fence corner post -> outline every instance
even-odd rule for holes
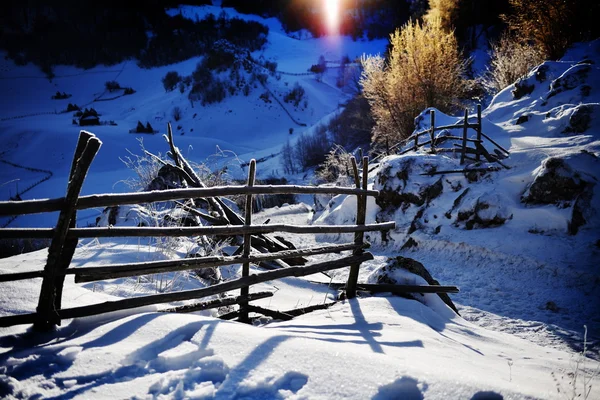
[[[351,265],[348,280],[346,286],[346,295],[348,299],[355,298],[360,265],[360,263]],[[361,189],[366,192],[367,188],[368,172],[368,157],[363,157],[362,162],[363,165],[362,184],[358,173],[358,167],[355,159],[351,157],[355,178],[355,182],[357,189]],[[357,210],[356,225],[365,225],[366,219],[367,198],[366,194],[357,194]],[[357,256],[363,253],[363,246],[364,232],[355,232],[354,242],[357,247],[353,252],[353,255]]]
[[[245,219],[244,226],[252,226],[252,206],[253,198],[252,194],[246,194],[245,215]],[[250,160],[248,176],[247,187],[254,187],[256,171],[256,159]],[[240,302],[240,308],[239,321],[245,323],[249,322],[248,309],[248,301]],[[251,251],[251,234],[244,234],[243,245],[243,257],[248,258]],[[249,275],[250,262],[244,262],[242,268],[242,278],[250,276]],[[245,286],[240,289],[240,295],[245,298],[248,298],[249,292],[249,286]]]
[[[42,331],[51,329],[56,325],[60,325],[60,317],[58,313],[61,303],[62,290],[65,276],[60,274],[61,270],[67,268],[72,258],[77,243],[67,238],[68,230],[75,225],[76,206],[80,192],[92,162],[102,143],[95,135],[81,130],[75,153],[63,206],[60,212],[57,223],[49,249],[37,309],[37,319],[34,325],[34,329]]]
[[[435,125],[435,110],[431,109],[433,110],[430,110],[430,137],[431,145],[430,145],[432,153],[435,153]]]
[[[481,104],[477,104],[477,135],[476,139],[478,140],[477,144],[482,145],[481,141],[482,137],[481,133],[482,131],[482,115],[481,117],[482,108]],[[481,152],[477,150],[476,155],[476,161],[480,161]]]
[[[465,159],[466,155],[467,145],[468,123],[468,109],[465,108],[464,115],[463,133],[462,138],[462,143],[461,154],[460,165],[464,164]]]

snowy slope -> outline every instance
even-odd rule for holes
[[[239,14],[232,9],[209,6],[181,8],[183,15],[190,18],[202,17],[209,13],[217,15],[223,10],[228,16],[257,20],[269,26],[268,42],[263,51],[253,52],[252,57],[276,61],[280,78],[270,77],[267,86],[280,99],[297,82],[305,88],[307,107],[294,108],[291,104],[284,104],[293,118],[307,126],[298,126],[275,101],[267,103],[258,97],[266,90],[258,84],[247,98],[241,94],[226,98],[224,102],[203,107],[196,103],[192,106],[187,96],[189,89],[182,95],[178,90],[165,93],[161,80],[168,71],[176,71],[183,76],[190,75],[201,57],[159,68],[141,69],[133,60],[108,67],[100,66],[87,70],[64,66],[55,67],[56,77],[50,82],[39,69],[32,65],[21,67],[2,57],[0,63],[0,159],[26,167],[51,171],[53,177],[25,193],[22,198],[62,197],[66,186],[66,178],[80,127],[72,124],[73,112],[62,113],[70,102],[83,107],[93,107],[101,114],[100,121],[114,121],[118,126],[94,126],[89,129],[103,141],[103,146],[94,162],[83,189],[84,194],[127,191],[129,187],[119,182],[134,174],[119,160],[130,155],[128,151],[141,154],[138,141],[142,139],[145,148],[154,153],[165,153],[169,149],[161,136],[166,132],[168,122],[172,121],[177,144],[191,161],[208,163],[210,167],[228,165],[231,173],[237,177],[246,175],[239,168],[240,161],[229,152],[230,159],[224,161],[221,156],[210,157],[223,151],[233,152],[243,161],[279,153],[288,138],[292,140],[327,116],[337,111],[350,96],[335,86],[337,69],[331,67],[320,83],[306,71],[323,55],[328,60],[339,60],[346,55],[353,59],[365,53],[384,52],[386,40],[354,42],[348,37],[297,40],[286,35],[277,20]],[[2,163],[0,170],[0,197],[5,200],[44,178],[47,174]],[[27,217],[20,218],[10,226],[53,225],[55,218],[39,216],[34,219]],[[107,93],[103,83],[114,79],[123,87],[132,87],[137,93],[116,98],[121,93]],[[162,134],[151,135],[127,133],[136,126],[137,121],[148,122]],[[277,162],[267,167],[258,167],[259,177],[284,174]],[[73,96],[64,100],[50,99],[58,90]],[[180,121],[173,121],[172,109],[179,106],[183,114]],[[98,213],[82,213],[82,224],[93,220]]]
[[[515,84],[501,91],[483,112],[483,132],[510,151],[510,157],[502,161],[511,169],[468,175],[463,174],[419,175],[434,170],[441,171],[478,167],[474,165],[461,166],[458,156],[417,153],[388,157],[369,175],[373,188],[387,192],[389,201],[373,205],[367,221],[394,219],[398,227],[384,242],[377,234],[370,238],[384,249],[422,262],[441,283],[458,285],[463,290],[453,298],[460,304],[460,312],[469,320],[528,338],[533,341],[578,347],[584,323],[588,326],[597,353],[600,334],[599,266],[600,214],[600,132],[599,117],[600,41],[578,45],[557,62],[547,62],[532,70],[517,86],[529,86],[530,93],[514,98]],[[354,206],[349,198],[335,200],[317,221],[332,222],[354,221]],[[437,124],[455,124],[462,118],[447,116],[437,112]],[[544,181],[544,176],[553,178],[551,187],[532,185]],[[577,215],[583,216],[585,223],[574,230]],[[427,128],[429,118],[421,118],[419,129]],[[491,152],[495,147],[484,139],[484,146]],[[527,120],[516,121],[525,114]],[[403,248],[406,243],[417,246]]]

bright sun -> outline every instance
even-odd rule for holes
[[[328,28],[330,32],[336,32],[338,29],[339,20],[339,16],[340,0],[324,0],[325,4],[325,9],[327,18],[327,22]]]

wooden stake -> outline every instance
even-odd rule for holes
[[[412,149],[416,151],[419,147],[419,142],[418,144],[419,138],[419,134],[415,134],[417,135],[414,135],[414,149]]]
[[[252,195],[249,193],[246,197],[245,212],[245,220],[244,225],[249,228],[252,224]],[[247,187],[250,187],[254,186],[256,170],[256,159],[251,159],[249,167]],[[251,248],[251,234],[249,233],[244,235],[243,252],[243,257],[247,258],[250,256]],[[240,316],[239,318],[240,322],[248,322],[248,302],[242,302],[240,305]],[[242,269],[242,277],[248,277],[249,273],[250,263],[244,261]],[[249,292],[249,286],[241,287],[240,296],[248,296]]]
[[[477,137],[476,139],[481,143],[482,124],[482,120],[481,113],[482,109],[481,104],[477,104],[477,127],[476,129],[477,133]],[[480,154],[479,151],[476,155],[476,161],[480,161]]]
[[[464,123],[463,127],[462,144],[461,156],[460,165],[464,164],[465,157],[467,144],[468,116],[468,109],[465,109],[464,114]]]
[[[435,126],[435,110],[430,110],[430,133],[431,149],[432,153],[435,153],[435,144],[434,140]]]
[[[80,191],[90,166],[102,143],[99,139],[86,133],[82,135],[82,140],[88,139],[79,159],[75,162],[76,166],[68,185],[64,206],[59,215],[57,225],[54,231],[45,269],[45,276],[43,281],[37,308],[37,319],[33,327],[38,330],[47,330],[53,328],[56,324],[60,324],[60,318],[57,313],[56,305],[61,303],[56,298],[59,285],[57,285],[59,269],[73,254],[64,254],[65,244],[71,221],[75,215],[76,205]],[[66,250],[71,250],[70,244]]]
[[[361,263],[351,264],[347,285],[347,289],[346,294],[348,298],[354,298],[356,295],[356,287]],[[366,207],[367,197],[364,195],[357,195],[357,213],[356,222],[357,226],[364,226],[366,218]],[[353,256],[360,256],[363,252],[362,248],[364,236],[363,232],[356,232],[354,240],[356,246],[358,246],[353,252]],[[366,190],[367,186],[368,162],[368,157],[363,157],[362,189]],[[357,188],[361,188],[361,183],[356,165],[356,161],[352,158],[353,168],[355,171],[355,181]]]
[[[73,180],[78,161],[82,155],[89,140],[93,137],[96,137],[92,133],[81,130],[79,136],[70,171],[69,177],[69,181]],[[76,247],[78,243],[78,239],[74,238],[70,238],[65,241],[62,252],[60,265],[57,266],[56,270],[57,272],[64,271],[68,268],[72,260]],[[63,275],[59,275],[55,283],[56,289],[56,294],[54,300],[54,309],[59,310],[62,304],[62,294],[64,283],[64,279]],[[76,211],[74,211],[69,224],[70,229],[76,227]]]

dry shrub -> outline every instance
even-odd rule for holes
[[[504,34],[497,43],[491,45],[491,55],[490,66],[487,72],[482,79],[482,83],[485,89],[492,94],[497,92],[512,84],[519,78],[527,74],[530,69],[543,61],[543,55],[539,48],[533,46],[522,40],[508,34]]]
[[[588,40],[596,37],[599,31],[597,22],[595,20],[600,10],[600,6],[597,0],[581,0],[574,2],[562,0],[510,0],[511,12],[504,20],[509,24],[509,29],[540,47],[545,58],[554,60],[560,58],[571,44],[577,41]]]
[[[316,172],[316,175],[320,180],[331,183],[335,183],[339,186],[351,186],[353,183],[353,169],[351,160],[352,155],[345,150],[341,145],[334,145],[328,153],[324,162],[319,167]]]
[[[369,102],[375,122],[372,137],[373,148],[387,150],[391,146],[408,137],[414,128],[414,118],[426,107],[435,107],[444,112],[451,112],[458,104],[458,99],[464,94],[466,83],[464,78],[465,62],[458,49],[456,39],[453,33],[444,31],[441,20],[437,18],[423,24],[410,21],[400,30],[391,35],[391,49],[388,63],[380,56],[363,58],[363,73],[361,79],[365,97]]]
[[[447,32],[451,31],[455,28],[459,16],[460,0],[429,0],[429,9],[425,15],[425,19],[428,21],[434,21],[438,18],[442,28]]]

